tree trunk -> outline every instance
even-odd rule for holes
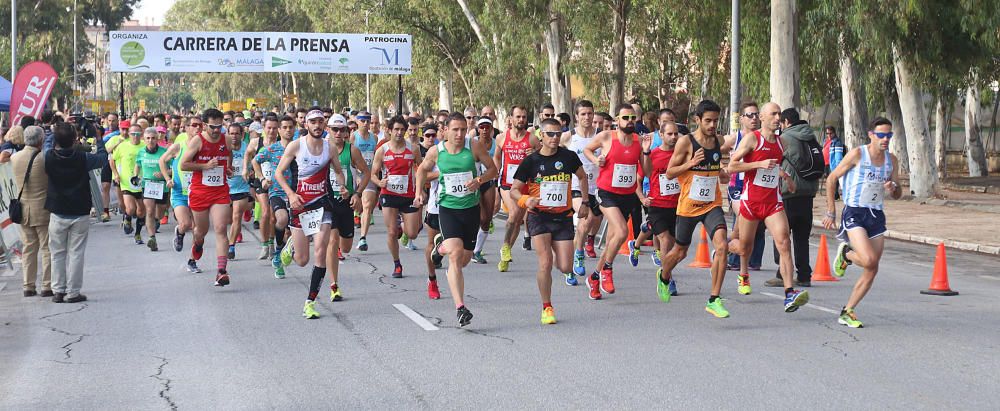
[[[457,0],[474,33],[479,41],[481,46],[485,48],[487,44],[484,39],[481,28],[476,18],[467,4],[465,0]]]
[[[609,94],[610,108],[609,112],[613,115],[618,115],[614,111],[617,106],[623,102],[624,98],[625,77],[626,25],[631,3],[631,0],[616,0],[612,3],[614,8],[613,13],[614,17],[612,31],[614,36],[614,40],[612,48],[612,76],[611,89]]]
[[[770,87],[771,101],[776,102],[782,109],[799,107],[800,99],[798,54],[797,43],[796,0],[771,0],[770,45]]]
[[[842,50],[839,60],[840,70],[840,79],[842,94],[843,117],[844,127],[843,135],[845,144],[849,150],[867,144],[869,140],[866,132],[868,120],[863,86],[859,80],[860,74],[854,59],[846,54],[846,50]]]
[[[438,108],[451,111],[453,103],[453,76],[450,70],[443,73],[442,74],[439,81],[439,99]]]
[[[890,142],[890,152],[896,156],[898,160],[898,165],[900,174],[909,174],[909,168],[906,141],[906,133],[903,119],[899,103],[899,97],[895,90],[894,86],[891,86],[886,98],[886,116],[893,125],[893,131],[894,135]]]
[[[965,107],[964,114],[967,160],[970,177],[979,177],[986,176],[988,172],[986,157],[981,136],[980,127],[980,112],[981,104],[978,80],[978,75],[973,73],[971,82],[966,91]]]
[[[908,141],[907,146],[910,166],[909,183],[911,194],[917,198],[928,198],[935,194],[938,182],[937,167],[930,157],[934,154],[927,123],[927,118],[921,98],[922,94],[914,82],[908,63],[900,58],[898,51],[894,48],[893,52],[894,56],[895,80]]]
[[[934,119],[935,124],[934,137],[934,162],[937,169],[938,178],[943,179],[947,176],[946,154],[949,129],[949,114],[948,105],[944,102],[942,97],[938,96],[936,99]]]
[[[552,2],[549,2],[549,23],[544,31],[544,42],[548,58],[548,73],[551,86],[551,102],[554,106],[557,113],[570,113],[572,104],[571,99],[570,86],[567,77],[564,72],[562,63],[563,49],[562,18],[560,14],[554,10]]]

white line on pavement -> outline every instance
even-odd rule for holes
[[[6,286],[7,284],[5,281],[4,283],[0,283],[0,292],[2,292]]]
[[[439,328],[432,324],[425,318],[407,306],[403,304],[393,304],[394,309],[395,308],[415,323],[426,331],[432,331],[439,330]]]
[[[0,273],[0,277],[11,277],[15,276],[16,273],[15,270],[5,270],[1,272]]]
[[[929,264],[916,262],[908,261],[903,261],[909,264],[927,268],[933,268],[933,265]]]
[[[835,310],[809,303],[802,307],[810,308],[828,313],[836,315],[840,315],[840,312]],[[784,299],[784,297],[779,295],[767,292],[762,292],[760,293],[767,296],[774,297],[780,299]]]
[[[986,279],[997,281],[1000,281],[1000,277],[991,276],[985,275],[979,275],[979,277]],[[2,289],[1,287],[0,289]]]

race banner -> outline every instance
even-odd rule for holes
[[[112,72],[296,72],[362,74],[410,74],[412,66],[412,36],[401,34],[306,33],[270,32],[199,32],[111,31],[108,37]]]
[[[23,66],[18,72],[14,80],[10,106],[12,118],[11,124],[19,124],[20,119],[25,116],[31,116],[37,119],[43,110],[58,78],[57,74],[46,62],[36,61]]]

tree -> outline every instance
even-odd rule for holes
[[[797,23],[796,0],[771,0],[770,77],[770,90],[771,100],[777,103],[783,108],[798,107],[800,102],[799,73],[797,34]]]

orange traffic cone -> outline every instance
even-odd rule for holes
[[[948,278],[946,257],[944,244],[940,243],[938,246],[933,275],[929,289],[920,291],[921,294],[944,296],[952,296],[960,294],[950,289]]]
[[[634,240],[635,236],[632,229],[632,219],[628,218],[626,225],[627,225],[629,234],[627,240],[623,242],[618,251],[618,255],[628,255],[629,253],[628,246],[628,242]]]
[[[712,264],[709,252],[707,232],[702,225],[701,236],[701,243],[699,244],[696,252],[694,261],[688,265],[688,267],[699,268],[710,268]]]
[[[838,281],[835,277],[831,276],[829,257],[828,258],[827,240],[825,234],[821,236],[818,250],[818,254],[815,266],[815,270],[812,275],[811,280],[814,281],[831,281],[829,282]]]

